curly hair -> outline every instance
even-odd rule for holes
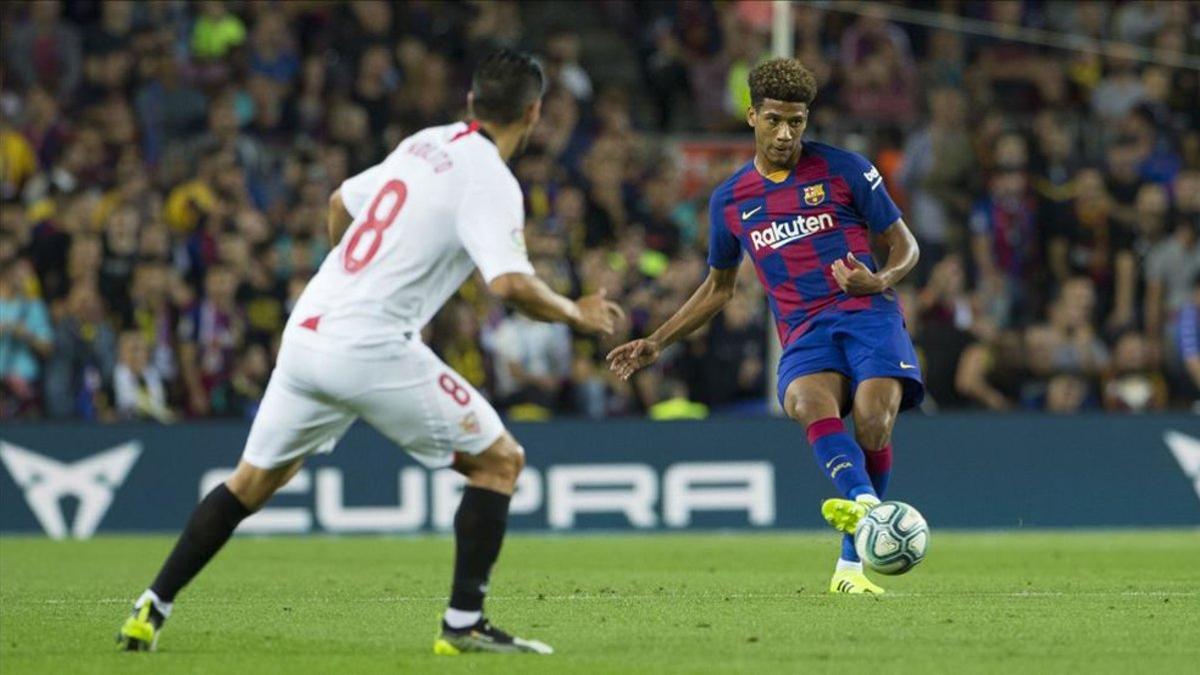
[[[791,58],[775,58],[760,63],[750,71],[748,78],[752,106],[758,108],[765,98],[787,102],[811,104],[817,93],[816,76],[797,59]]]

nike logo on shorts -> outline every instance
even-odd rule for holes
[[[915,369],[918,367],[917,366],[913,364],[909,364],[903,361],[901,361],[899,365],[903,369]]]

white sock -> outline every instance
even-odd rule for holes
[[[451,607],[446,610],[444,617],[444,621],[449,627],[457,629],[469,627],[477,623],[482,616],[482,611],[469,611],[459,610]]]
[[[850,561],[839,558],[836,564],[835,570],[838,572],[849,570],[853,571],[862,572],[863,568],[861,561]]]
[[[878,505],[881,501],[876,497],[869,494],[861,494],[856,497],[855,501],[859,503],[866,504],[869,508]]]
[[[155,608],[165,618],[169,617],[173,608],[173,603],[168,603],[161,600],[154,591],[147,589],[135,602],[135,607],[141,607],[147,601],[152,602]]]

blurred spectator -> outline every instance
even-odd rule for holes
[[[110,388],[117,349],[115,333],[106,319],[103,302],[95,286],[82,281],[74,285],[66,299],[62,316],[55,323],[53,353],[47,365],[45,391],[47,413],[52,417],[59,418],[76,416],[91,420],[104,420],[110,417],[111,407],[107,392]]]
[[[127,316],[131,309],[129,305],[129,290],[139,246],[140,214],[133,206],[123,206],[112,214],[104,231],[103,251],[99,279],[99,289],[102,296],[108,299],[108,310],[121,316]]]
[[[955,388],[958,394],[979,406],[994,411],[1008,410],[1020,405],[1023,381],[1028,377],[1025,364],[1023,339],[1018,331],[1006,331],[997,335],[995,339],[973,344],[966,348],[957,364],[955,379]]]
[[[269,262],[275,252],[264,244],[258,248],[253,255],[246,258],[244,266],[244,282],[238,293],[238,302],[245,309],[247,336],[246,342],[269,348],[282,331],[286,317],[284,304],[286,288],[285,284],[274,275]],[[232,261],[224,260],[227,264]]]
[[[58,100],[46,89],[39,86],[31,89],[28,95],[24,131],[25,136],[32,144],[39,165],[44,166],[52,165],[55,159],[62,151],[68,136],[68,126],[63,116]]]
[[[199,13],[193,26],[191,45],[192,54],[202,60],[216,60],[222,58],[232,49],[242,44],[246,37],[246,30],[241,18],[230,12],[226,3],[214,0],[205,0],[199,4]]]
[[[204,278],[204,297],[181,316],[178,329],[181,370],[186,389],[189,412],[194,415],[225,415],[235,413],[229,387],[235,364],[236,356],[244,344],[245,324],[243,312],[236,302],[237,281],[233,269],[216,264],[208,269]]]
[[[496,327],[484,342],[494,363],[496,379],[496,392],[499,405],[509,409],[509,414],[529,419],[543,419],[559,408],[566,384],[571,374],[571,353],[570,330],[564,325],[539,322],[512,311]],[[544,262],[535,260],[535,268],[541,277],[553,283],[553,278]]]
[[[8,114],[0,109],[0,200],[10,200],[20,194],[26,183],[35,173],[38,167],[38,160],[32,145],[25,135],[11,125]]]
[[[188,83],[172,54],[163,53],[150,60],[146,65],[153,77],[137,90],[134,101],[141,136],[143,156],[148,163],[156,164],[164,158],[168,144],[178,142],[202,130],[206,115],[207,101],[202,92]]]
[[[1096,307],[1095,285],[1085,277],[1074,277],[1060,286],[1058,295],[1050,307],[1047,320],[1029,328],[1031,345],[1044,346],[1048,361],[1035,360],[1035,368],[1048,372],[1063,372],[1088,376],[1096,376],[1107,366],[1108,360],[1107,348],[1095,329],[1094,315]]]
[[[862,16],[843,33],[840,46],[841,65],[845,79],[842,91],[843,102],[848,110],[864,122],[884,122],[905,126],[912,122],[917,112],[917,74],[907,34],[897,26],[875,16]]]
[[[289,84],[296,76],[301,66],[292,34],[289,30],[286,18],[279,9],[272,8],[260,14],[250,35],[249,66],[252,73],[265,77],[274,82],[281,84]]]
[[[704,419],[709,416],[709,409],[705,404],[688,399],[688,387],[681,381],[674,379],[668,378],[661,381],[662,390],[658,401],[648,408],[647,414],[650,419],[658,421],[665,421],[691,419],[693,420]]]
[[[900,179],[909,198],[911,207],[908,219],[922,247],[919,275],[924,278],[933,264],[946,253],[950,245],[961,242],[960,223],[964,221],[971,206],[971,192],[975,169],[973,153],[965,124],[966,103],[960,91],[950,88],[940,88],[931,92],[928,99],[930,124],[909,137],[905,147]]]
[[[231,413],[248,420],[253,419],[268,384],[271,368],[266,348],[260,344],[251,344],[237,358],[237,363],[230,378],[230,393],[231,401],[229,406]]]
[[[1179,348],[1179,356],[1184,365],[1189,387],[1186,392],[1194,400],[1200,402],[1200,274],[1193,278],[1191,294],[1179,313],[1176,323],[1176,331]]]
[[[561,31],[551,34],[546,40],[546,74],[549,82],[561,86],[571,93],[578,101],[585,101],[591,99],[593,92],[592,80],[580,63],[581,43],[578,34],[568,31]]]
[[[768,55],[768,32],[764,29],[748,25],[739,20],[726,19],[738,25],[734,30],[726,31],[725,53],[722,58],[726,66],[726,109],[730,128],[737,128],[745,119],[745,111],[751,104],[748,76],[751,69]]]
[[[1138,171],[1139,150],[1134,139],[1128,136],[1121,136],[1107,149],[1107,190],[1113,199],[1112,216],[1118,224],[1134,232],[1137,228],[1137,210],[1136,203],[1144,183]]]
[[[1110,369],[1104,376],[1103,397],[1104,408],[1109,411],[1138,412],[1164,409],[1168,402],[1167,380],[1153,368],[1150,352],[1143,336],[1133,331],[1124,334],[1117,340]]]
[[[179,307],[192,303],[190,291],[176,276],[173,270],[163,262],[150,260],[141,263],[135,268],[130,290],[129,312],[123,323],[126,329],[137,331],[150,349],[149,360],[158,374],[169,380],[174,379],[178,372],[175,350]]]
[[[116,414],[123,419],[151,419],[166,423],[173,421],[174,416],[168,407],[162,375],[151,362],[149,347],[140,332],[131,331],[120,334],[118,346],[118,360],[113,372],[113,384]]]
[[[991,309],[995,319],[1001,326],[1008,326],[1010,321],[1028,319],[1028,310],[1035,306],[1036,292],[1042,271],[1041,236],[1036,219],[1037,204],[1030,190],[1026,169],[1028,158],[1025,140],[1016,134],[1008,134],[998,139],[994,153],[996,164],[990,175],[986,194],[974,205],[970,218],[973,257],[980,283],[989,294],[994,305]]]
[[[65,101],[74,93],[81,77],[81,41],[78,29],[61,21],[61,3],[57,0],[42,0],[28,4],[29,11],[27,20],[14,27],[5,40],[7,49],[6,60],[9,67],[23,88],[42,87],[53,93],[54,97]]]
[[[1134,313],[1136,278],[1135,232],[1117,222],[1111,215],[1115,209],[1114,202],[1106,191],[1102,175],[1096,169],[1084,169],[1075,175],[1072,191],[1075,195],[1059,208],[1044,208],[1041,213],[1050,220],[1047,226],[1049,267],[1054,278],[1060,285],[1076,274],[1088,277],[1097,290],[1100,312],[1108,317],[1108,325],[1112,327],[1125,326],[1135,319]]]
[[[1092,92],[1091,103],[1094,112],[1102,121],[1115,122],[1124,117],[1143,99],[1145,92],[1134,63],[1120,54],[1114,54],[1107,57],[1105,75]]]
[[[746,401],[760,399],[766,387],[766,337],[763,327],[766,323],[766,317],[756,311],[759,306],[743,292],[740,297],[735,297],[713,321],[703,336],[691,342],[691,352],[688,356],[693,363],[689,369],[695,371],[687,391],[693,392],[692,398],[714,409],[736,406]]]
[[[942,408],[960,407],[966,402],[956,385],[956,367],[963,352],[975,341],[995,337],[995,326],[979,310],[977,300],[968,291],[966,273],[961,257],[952,253],[934,265],[928,282],[912,300],[903,303],[910,330],[920,326],[915,342],[925,352],[936,356],[922,364],[928,395]]]
[[[683,242],[683,229],[688,226],[688,220],[679,209],[681,205],[676,176],[670,170],[665,169],[656,172],[646,183],[644,190],[645,202],[641,216],[646,245],[650,248],[668,255],[677,255]]]
[[[1200,217],[1179,217],[1172,235],[1154,244],[1145,257],[1145,274],[1146,280],[1144,306],[1146,315],[1145,323],[1153,339],[1164,339],[1171,343],[1170,327],[1174,325],[1174,319],[1187,302],[1191,291],[1192,281],[1200,272]]]
[[[398,75],[393,64],[391,53],[386,45],[380,44],[366,48],[362,53],[352,94],[352,100],[366,112],[369,131],[377,135],[382,133],[389,122],[390,114],[390,94],[398,85]]]
[[[690,100],[692,96],[685,51],[667,21],[661,20],[652,27],[650,39],[651,46],[647,47],[648,54],[643,61],[648,88],[656,109],[656,126],[665,131],[676,131],[686,126],[690,120]]]
[[[1087,381],[1078,375],[1070,374],[1059,374],[1051,378],[1047,385],[1043,409],[1048,413],[1065,414],[1076,413],[1083,409],[1089,400],[1089,387]]]
[[[41,361],[49,356],[52,350],[54,336],[46,307],[36,295],[36,283],[27,262],[10,257],[14,251],[0,251],[0,420],[32,412],[38,401],[42,372]],[[7,247],[11,239],[0,240],[0,247]]]

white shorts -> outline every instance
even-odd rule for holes
[[[359,416],[430,469],[451,466],[455,452],[478,454],[492,445],[505,431],[497,412],[481,394],[441,360],[424,344],[416,339],[375,359],[370,352],[351,355],[320,349],[285,337],[277,362],[247,440],[242,459],[259,468],[273,469],[314,453],[328,453]]]

